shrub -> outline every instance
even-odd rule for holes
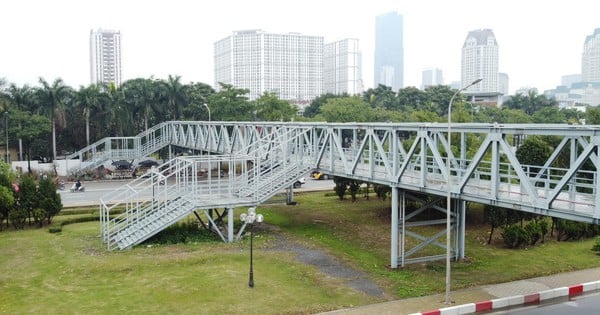
[[[530,221],[524,228],[529,235],[530,237],[530,245],[535,245],[542,237],[542,229],[539,223],[535,221]]]
[[[531,236],[527,230],[517,225],[511,225],[506,228],[502,234],[503,240],[507,247],[512,248],[518,248],[524,245],[531,243]]]
[[[592,250],[596,252],[597,252],[598,255],[600,255],[600,237],[596,237],[595,241],[595,245],[594,243]]]

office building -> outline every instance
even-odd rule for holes
[[[426,89],[426,88],[431,86],[442,85],[443,83],[443,74],[441,69],[435,68],[430,68],[422,71],[422,80],[421,89]]]
[[[215,89],[220,89],[219,82],[229,84],[239,88],[248,89],[250,92],[248,96],[250,100],[258,99],[264,92],[271,92],[277,95],[280,99],[287,100],[301,107],[310,103],[311,100],[323,93],[323,49],[324,41],[323,37],[302,35],[297,33],[278,34],[268,33],[261,30],[248,30],[244,31],[236,31],[232,35],[217,41],[214,45]]]
[[[344,39],[342,40],[330,43],[324,45],[323,55],[323,81],[325,93],[330,93],[338,95],[345,93],[352,95],[362,94],[363,90],[363,84],[361,70],[361,54],[359,48],[359,39]]]
[[[91,84],[112,83],[118,86],[122,83],[121,42],[121,35],[119,31],[97,29],[97,31],[91,30],[90,33],[90,70]]]
[[[478,79],[484,79],[479,83],[470,87],[465,94],[492,94],[500,92],[498,79],[499,79],[498,63],[499,65],[498,46],[495,36],[491,29],[482,29],[469,32],[464,43],[462,50],[461,75],[461,86],[466,86]]]
[[[501,94],[506,96],[509,95],[509,78],[508,74],[504,73],[498,73],[498,77],[499,91]]]
[[[403,38],[403,16],[395,12],[390,12],[376,17],[376,25],[374,63],[374,89],[380,84],[390,87],[396,92],[404,86],[404,61]]]
[[[600,28],[596,28],[593,34],[586,37],[586,39],[584,43],[584,47],[582,55],[582,82],[600,82]]]

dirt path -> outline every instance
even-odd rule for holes
[[[384,291],[380,289],[376,283],[370,280],[367,274],[361,271],[356,270],[345,265],[336,258],[329,254],[319,249],[312,249],[302,245],[277,232],[273,227],[269,227],[275,239],[274,246],[268,250],[291,252],[296,254],[296,260],[303,263],[314,266],[321,272],[329,276],[340,279],[347,285],[357,290],[369,295],[379,297],[384,297]]]

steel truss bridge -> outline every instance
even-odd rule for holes
[[[466,203],[473,202],[594,224],[600,224],[600,182],[598,177],[600,134],[600,126],[547,125],[451,124],[452,139],[448,139],[448,125],[437,123],[309,123],[172,121],[160,124],[134,137],[105,138],[67,157],[66,172],[75,173],[100,166],[109,159],[142,159],[160,150],[166,150],[171,157],[176,147],[194,150],[199,155],[175,157],[153,169],[145,176],[134,180],[100,200],[102,239],[110,249],[125,249],[140,243],[183,218],[194,214],[201,220],[199,212],[206,214],[207,224],[225,240],[230,242],[240,237],[244,227],[234,234],[234,208],[259,205],[286,188],[293,199],[291,185],[310,170],[318,170],[328,174],[391,187],[391,267],[417,262],[445,258],[446,222],[446,195],[451,194],[451,252],[454,259],[464,258]],[[537,165],[526,165],[517,158],[514,145],[530,136],[551,136],[558,143],[550,157]],[[432,233],[421,235],[423,228],[415,228],[432,225],[445,226]],[[423,213],[431,209],[441,212],[439,216],[429,220]],[[213,220],[212,210],[225,209]],[[202,177],[197,176],[204,169],[212,170]],[[569,168],[558,168],[559,160],[562,165],[569,164]],[[226,225],[219,227],[219,221],[227,221]],[[414,206],[408,211],[407,203]]]

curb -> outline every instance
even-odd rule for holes
[[[595,281],[576,285],[546,290],[531,294],[506,297],[485,301],[454,306],[412,314],[410,315],[451,315],[474,314],[507,308],[528,305],[536,305],[549,300],[564,297],[570,298],[594,291],[600,290],[600,281]]]

